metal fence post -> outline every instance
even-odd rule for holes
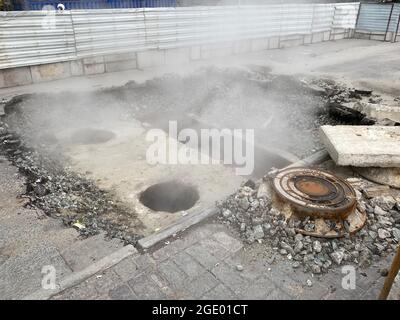
[[[391,19],[394,7],[394,3],[392,3],[392,5],[389,17],[387,26],[384,39],[383,41],[385,42],[387,37],[387,33],[388,33],[390,27]]]
[[[393,40],[394,43],[397,42],[397,37],[399,29],[400,23],[400,13],[398,18],[396,30]]]
[[[316,8],[316,4],[313,4],[313,12],[312,17],[311,28],[310,32],[311,34],[311,43],[313,43],[314,29],[314,25],[315,13],[316,9],[314,8]]]
[[[70,14],[70,18],[71,24],[73,35],[74,41],[75,55],[76,61],[78,58],[77,41],[76,36],[74,24],[73,19],[73,14],[72,10],[69,11]]]

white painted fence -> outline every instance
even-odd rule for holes
[[[355,27],[359,3],[340,3],[336,4],[298,4],[251,6],[154,8],[98,10],[83,10],[56,12],[25,11],[19,12],[0,12],[0,69],[74,60],[86,57],[115,53],[136,52],[153,49],[165,49],[240,40],[292,35],[304,35],[341,28],[351,29]]]

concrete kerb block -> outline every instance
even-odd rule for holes
[[[32,83],[32,78],[31,71],[30,67],[16,67],[18,68],[13,68],[1,70],[1,76],[0,76],[3,87],[9,87],[20,86],[30,84]]]
[[[102,56],[98,56],[96,57],[92,57],[84,58],[83,61],[84,74],[87,75],[100,74],[105,72],[104,57]]]
[[[291,37],[281,38],[280,43],[280,48],[288,48],[302,45],[304,40],[303,41],[303,37],[300,37],[300,39],[297,35],[296,37]]]
[[[89,75],[100,74],[105,72],[105,67],[104,63],[100,63],[102,64],[84,64],[84,73],[85,75]]]
[[[165,65],[165,50],[151,50],[147,51],[139,52],[137,54],[137,64],[138,68],[142,69],[144,68],[155,67]]]
[[[5,86],[5,82],[3,72],[3,70],[0,70],[0,88],[4,88]]]
[[[97,56],[93,57],[88,57],[83,59],[83,64],[86,65],[95,64],[99,64],[104,63],[104,57],[102,56]]]
[[[280,37],[278,36],[273,36],[275,37],[270,37],[269,40],[268,45],[268,49],[278,49],[279,47]]]
[[[324,41],[324,32],[315,32],[317,33],[313,33],[312,38],[312,43],[316,43]]]
[[[128,245],[121,248],[109,255],[95,262],[84,269],[78,272],[74,272],[65,278],[60,280],[55,289],[45,289],[41,288],[38,290],[22,298],[24,300],[45,300],[49,299],[53,296],[60,293],[81,283],[87,279],[98,273],[102,272],[114,266],[126,258],[138,255],[137,251],[132,245]]]
[[[384,35],[373,35],[371,34],[368,38],[368,39],[378,41],[383,41],[384,39]],[[365,35],[362,36],[365,37]]]
[[[128,61],[135,60],[136,62],[136,52],[125,52],[127,53],[122,53],[114,54],[104,55],[104,62],[106,63],[113,62]]]
[[[165,64],[168,65],[172,65],[185,64],[189,62],[191,57],[191,52],[190,48],[174,48],[172,49],[166,49],[165,52]]]
[[[58,62],[60,63],[55,63],[31,66],[31,70],[32,80],[34,83],[39,82],[50,81],[60,79],[67,78],[71,76],[70,66],[69,62]]]
[[[115,72],[127,70],[137,69],[137,61],[135,60],[129,60],[125,61],[121,61],[107,62],[105,64],[105,72]]]
[[[83,64],[82,60],[76,60],[74,61],[70,61],[70,71],[72,76],[80,76],[84,74],[84,71]]]

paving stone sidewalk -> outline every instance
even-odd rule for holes
[[[277,261],[270,264],[264,259],[256,256],[249,261],[245,254],[249,249],[244,247],[242,243],[232,235],[226,227],[217,223],[209,223],[198,227],[172,242],[155,251],[127,258],[104,272],[95,275],[78,285],[59,294],[51,299],[208,299],[212,300],[227,299],[377,299],[384,280],[379,271],[382,266],[388,267],[391,261],[391,257],[365,270],[357,270],[357,286],[355,290],[344,290],[341,285],[343,275],[340,268],[318,278],[305,273],[301,270],[292,268],[288,261]],[[307,286],[307,280],[311,280],[312,286]]]

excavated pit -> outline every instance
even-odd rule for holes
[[[151,186],[141,193],[139,199],[141,203],[152,210],[157,211],[174,213],[192,208],[199,199],[199,195],[197,190],[195,187],[181,183],[177,181],[170,181],[157,184]]]
[[[128,83],[124,86],[90,92],[39,94],[25,95],[12,100],[5,107],[6,114],[2,119],[0,135],[1,150],[28,177],[26,194],[30,200],[30,204],[43,210],[49,215],[62,218],[65,223],[72,224],[78,220],[86,226],[79,231],[90,235],[104,229],[112,236],[121,238],[128,243],[135,243],[138,237],[148,235],[167,227],[182,217],[183,212],[201,211],[233,193],[247,178],[258,179],[273,167],[281,168],[300,158],[312,153],[320,147],[317,130],[321,124],[328,124],[323,115],[324,101],[320,94],[315,94],[298,79],[286,76],[272,75],[262,70],[225,69],[207,68],[185,76],[168,75],[139,84],[134,82]],[[254,130],[255,139],[254,170],[250,175],[240,176],[236,174],[237,164],[225,164],[223,156],[218,164],[150,164],[145,157],[151,143],[145,139],[148,131],[154,128],[169,134],[168,121],[177,121],[178,131],[187,128],[194,129],[198,135],[202,129]],[[194,148],[188,140],[178,140],[181,147]]]

